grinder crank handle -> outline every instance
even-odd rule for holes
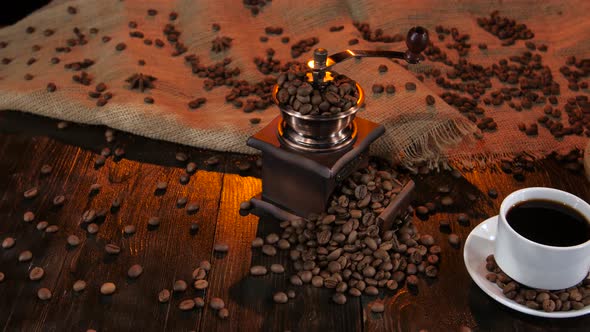
[[[328,56],[327,50],[321,48],[314,50],[314,59],[308,63],[309,67],[315,71],[324,71],[330,68],[334,65],[355,57],[378,57],[402,59],[412,64],[420,63],[420,54],[427,46],[429,39],[427,30],[424,28],[419,26],[411,28],[408,32],[406,40],[406,44],[408,48],[407,52],[391,51],[369,50],[348,50]]]

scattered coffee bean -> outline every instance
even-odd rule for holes
[[[289,298],[288,297],[286,293],[282,292],[278,292],[273,295],[273,300],[275,303],[282,304],[287,303]]]
[[[137,264],[134,264],[129,268],[127,273],[128,277],[133,279],[137,278],[143,273],[143,269],[141,265]]]
[[[205,302],[203,298],[201,297],[198,297],[194,298],[195,303],[195,307],[198,308],[203,308],[205,306]]]
[[[332,297],[333,302],[337,304],[342,305],[346,303],[347,301],[347,299],[345,295],[341,293],[335,293]]]
[[[209,158],[205,161],[205,164],[209,166],[213,166],[219,164],[219,158],[215,157],[217,156],[213,156]]]
[[[51,299],[52,295],[51,291],[47,288],[40,288],[37,293],[38,298],[43,301]]]
[[[23,251],[19,254],[18,259],[19,262],[27,262],[31,260],[33,256],[31,251],[27,250],[25,251]]]
[[[78,246],[80,244],[80,240],[78,236],[74,235],[70,235],[67,237],[67,241],[68,245],[72,246],[73,247]]]
[[[219,310],[218,315],[220,319],[227,319],[229,316],[229,310],[227,308],[223,308]]]
[[[23,221],[28,223],[32,222],[35,218],[35,214],[33,212],[29,211],[28,211],[23,214]]]
[[[116,286],[115,284],[111,282],[106,282],[108,283],[103,283],[100,288],[100,293],[103,295],[112,295],[116,290]]]
[[[186,282],[183,280],[176,280],[173,285],[173,291],[176,292],[182,292],[186,291],[187,287],[188,287]]]
[[[372,92],[376,94],[382,93],[384,90],[384,86],[381,84],[374,84],[372,87]]]
[[[39,222],[36,226],[37,230],[42,231],[44,231],[49,225],[47,221],[43,221]]]
[[[372,312],[375,313],[383,313],[385,310],[385,306],[383,302],[379,302],[375,301],[375,303],[374,301],[370,307]]]
[[[213,248],[215,252],[221,253],[225,253],[229,251],[229,245],[226,243],[222,243],[221,242],[214,244]]]
[[[200,262],[199,267],[205,270],[206,271],[210,271],[211,269],[211,263],[207,260],[205,260]]]
[[[181,301],[179,305],[179,309],[183,311],[188,311],[194,309],[195,305],[195,303],[193,299],[188,299]]]
[[[200,280],[196,280],[193,285],[196,290],[203,290],[207,289],[209,284],[207,280],[201,279]]]
[[[2,248],[4,249],[8,249],[12,248],[15,244],[15,239],[11,237],[7,237],[3,240],[2,244]]]
[[[441,199],[441,204],[444,206],[449,206],[453,205],[454,201],[450,196],[443,196]]]
[[[98,232],[99,228],[99,226],[98,225],[94,223],[90,223],[87,227],[87,232],[90,234],[96,234]]]
[[[186,209],[188,214],[193,214],[199,211],[200,210],[200,206],[199,204],[195,202],[192,202],[188,204]]]
[[[430,106],[431,106],[435,104],[435,98],[431,95],[427,95],[426,100],[426,104]]]
[[[45,273],[42,267],[33,267],[29,273],[29,279],[33,281],[37,281],[43,278],[43,277]]]
[[[275,256],[277,252],[277,251],[275,247],[271,245],[266,245],[266,244],[262,246],[262,251],[265,255],[270,256]]]
[[[122,42],[120,43],[118,43],[115,48],[118,51],[122,51],[126,49],[126,44]]]
[[[47,233],[54,233],[58,231],[59,229],[60,228],[56,225],[51,225],[49,226],[45,229],[46,234]]]
[[[284,273],[285,272],[285,268],[280,264],[272,264],[270,267],[271,272],[278,274]]]
[[[162,289],[158,294],[158,301],[161,303],[167,303],[169,300],[171,296],[171,294],[169,290],[167,289]]]
[[[449,243],[453,246],[459,246],[460,242],[460,239],[458,235],[453,233],[451,233],[450,235],[449,233],[448,239]]]
[[[259,276],[266,275],[267,273],[267,268],[263,266],[257,265],[256,266],[252,266],[250,269],[250,274],[253,276]]]
[[[154,227],[155,227],[159,226],[161,221],[159,217],[155,216],[148,218],[148,225]]]
[[[416,89],[416,84],[412,82],[409,82],[405,83],[405,89],[408,91],[415,91]]]
[[[133,225],[125,225],[123,230],[125,234],[130,235],[135,233],[136,231],[136,227]]]
[[[37,196],[39,192],[38,188],[37,187],[33,187],[24,192],[23,196],[27,199],[31,199]]]
[[[86,282],[82,280],[78,280],[73,284],[72,288],[75,292],[79,292],[83,291],[86,287]]]
[[[108,243],[110,244],[105,245],[105,249],[106,253],[113,255],[119,254],[121,250],[122,249],[118,246],[114,244]]]
[[[469,219],[468,215],[464,213],[460,213],[457,217],[457,220],[460,224],[464,225],[469,224]]]
[[[5,274],[2,272],[0,272],[0,283],[2,283],[5,279]]]
[[[225,303],[224,302],[221,298],[213,297],[210,299],[209,306],[214,310],[219,310],[225,307]]]
[[[262,238],[258,237],[253,240],[251,245],[253,249],[254,248],[259,248],[263,246],[264,244],[264,240]]]
[[[488,190],[488,195],[490,198],[494,198],[494,199],[498,197],[498,193],[496,189],[492,188]]]

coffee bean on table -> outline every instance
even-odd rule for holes
[[[207,280],[201,279],[200,280],[196,280],[193,285],[193,287],[197,290],[203,290],[207,289],[209,284]]]
[[[161,221],[159,217],[155,216],[148,218],[148,225],[154,227],[159,226]]]
[[[70,235],[67,237],[67,241],[68,245],[72,246],[73,247],[78,246],[80,244],[80,240],[78,236],[74,235]]]
[[[23,214],[23,221],[28,223],[34,220],[35,218],[35,214],[33,212],[29,211],[28,211]]]
[[[39,192],[38,188],[36,186],[25,191],[23,195],[25,199],[31,199],[37,196]]]
[[[373,313],[383,313],[385,310],[385,306],[383,302],[378,302],[376,301],[371,304],[370,308]]]
[[[143,273],[143,269],[141,265],[137,264],[134,264],[129,268],[127,273],[128,277],[133,279],[137,278]]]
[[[333,293],[332,299],[334,303],[341,305],[345,304],[347,301],[347,299],[345,295],[341,293],[335,293],[334,295]]]
[[[136,232],[136,228],[135,226],[130,224],[131,225],[125,225],[123,230],[125,234],[130,235],[135,233]]]
[[[48,226],[49,225],[47,221],[43,221],[39,222],[36,226],[37,230],[42,231],[44,231]]]
[[[405,83],[405,89],[408,91],[412,91],[416,90],[416,84],[412,82],[409,82]]]
[[[214,251],[220,253],[224,253],[228,252],[229,248],[229,244],[220,242],[213,245],[215,246],[213,247]]]
[[[25,251],[23,251],[19,254],[18,259],[19,262],[26,262],[31,260],[33,256],[31,251],[27,250]]]
[[[4,249],[8,249],[12,248],[15,244],[15,239],[11,237],[7,237],[3,240],[2,244],[2,248]]]
[[[488,190],[488,196],[491,198],[496,198],[498,197],[498,193],[496,189],[492,188]]]
[[[466,225],[464,224],[469,224],[469,219],[468,215],[464,213],[460,213],[457,217],[457,221],[461,224]]]
[[[194,309],[195,305],[195,303],[193,299],[188,299],[181,301],[179,304],[179,309],[183,311],[188,311]]]
[[[264,244],[264,240],[262,238],[258,237],[254,239],[251,244],[252,248],[259,248],[263,246]]]
[[[453,205],[454,201],[450,196],[443,196],[441,199],[441,204],[444,206],[449,206]]]
[[[273,300],[274,302],[279,304],[283,304],[288,302],[288,297],[286,293],[282,292],[278,292],[273,295]]]
[[[57,88],[55,84],[53,83],[48,83],[46,88],[48,92],[55,92]]]
[[[265,244],[265,245],[262,246],[262,251],[265,255],[270,256],[275,256],[277,252],[276,248],[274,246]]]
[[[449,244],[456,247],[457,245],[458,247],[460,243],[460,239],[458,235],[454,233],[450,233],[448,237]]]
[[[431,95],[427,95],[426,98],[426,104],[430,106],[434,105],[435,103],[435,98]]]
[[[118,246],[110,243],[106,245],[105,248],[106,253],[113,255],[119,254],[121,250],[122,249]]]
[[[29,279],[33,281],[35,281],[39,280],[43,278],[45,272],[44,272],[43,268],[39,267],[34,267],[29,273]]]
[[[223,319],[227,319],[229,316],[229,310],[227,308],[223,308],[219,310],[218,314],[219,318]]]
[[[116,286],[114,283],[110,282],[105,282],[107,283],[103,283],[100,288],[100,293],[103,295],[112,295],[116,290]]]
[[[171,296],[171,294],[169,290],[167,289],[162,289],[158,294],[158,301],[161,303],[167,303],[169,300]]]
[[[38,298],[41,300],[47,300],[51,299],[52,295],[51,291],[47,288],[40,288],[37,293]]]
[[[216,297],[212,297],[210,300],[209,304],[210,308],[214,309],[215,310],[219,310],[225,307],[225,305],[224,301],[220,298]]]
[[[90,234],[96,234],[98,232],[99,228],[98,224],[92,223],[87,226],[87,232]]]
[[[194,202],[188,204],[186,209],[188,214],[193,214],[199,211],[200,207],[200,205],[198,203]]]
[[[0,272],[0,283],[1,283],[3,282],[5,278],[5,274],[2,272]]]
[[[173,285],[173,291],[176,292],[184,292],[187,288],[187,283],[183,280],[176,280]]]

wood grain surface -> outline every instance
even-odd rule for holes
[[[590,317],[556,320],[526,316],[500,305],[481,291],[471,280],[464,266],[461,248],[453,248],[448,243],[448,231],[438,227],[441,219],[451,220],[451,231],[460,235],[462,242],[477,224],[496,213],[503,198],[516,189],[532,186],[548,186],[568,191],[590,201],[590,187],[584,175],[567,171],[554,160],[544,160],[520,183],[511,176],[495,170],[466,172],[458,179],[447,172],[412,176],[417,185],[416,204],[439,200],[437,187],[449,184],[455,204],[438,212],[426,220],[413,218],[421,233],[431,233],[442,248],[439,278],[432,280],[421,279],[416,292],[405,288],[376,297],[349,298],[347,304],[341,306],[331,303],[331,290],[291,286],[287,280],[292,268],[286,251],[270,258],[249,245],[255,237],[281,231],[276,220],[239,215],[239,203],[262,190],[255,157],[198,150],[120,133],[112,144],[104,141],[104,128],[73,125],[64,130],[57,130],[55,121],[13,112],[1,112],[0,118],[0,241],[9,236],[16,238],[16,247],[0,250],[0,271],[6,275],[0,285],[0,331],[129,331],[405,331],[458,331],[462,325],[477,331],[587,331]],[[177,307],[183,299],[222,297],[231,315],[224,321],[209,307],[184,313]],[[100,229],[96,235],[88,234],[80,216],[88,209],[107,209],[106,217],[98,222]],[[207,277],[209,289],[197,292],[192,286],[192,271],[205,259],[213,266]],[[199,169],[185,186],[178,181],[185,165],[174,158],[177,151],[186,152]],[[119,160],[110,156],[104,166],[96,168],[93,161],[104,146],[125,148],[127,154]],[[190,286],[185,292],[173,294],[169,303],[157,302],[158,291],[171,288],[174,280],[184,279]],[[287,270],[283,275],[249,276],[251,265],[269,266],[274,263],[283,264]],[[296,298],[285,304],[273,304],[272,294],[290,289],[296,290]],[[200,205],[199,211],[191,215],[175,204],[180,196]],[[50,234],[37,230],[35,226],[42,219],[59,226],[59,232]],[[102,296],[98,290],[103,282],[114,282],[118,288],[113,296]],[[34,265],[45,269],[45,277],[39,281],[30,281],[27,274]],[[145,272],[135,280],[127,278],[127,269],[134,264],[141,264]],[[53,293],[52,300],[40,301],[35,294],[40,287],[48,287]],[[16,258],[23,249],[33,251],[33,261],[19,263]],[[77,234],[83,242],[73,249],[65,243],[69,234]],[[34,199],[25,199],[22,192],[36,185],[41,193]],[[122,247],[119,255],[105,254],[104,245],[113,243]],[[382,301],[387,309],[382,315],[369,311],[375,301]],[[214,243],[228,243],[230,250],[222,255],[213,252]],[[73,283],[79,279],[87,281],[87,288],[78,294],[72,290]],[[148,227],[147,220],[153,216],[161,217],[161,224],[157,228]],[[63,207],[53,207],[52,200],[57,195],[66,195]],[[35,212],[36,220],[25,224],[22,214],[29,210]],[[470,224],[459,224],[456,219],[461,211],[470,216]],[[137,227],[135,235],[125,235],[122,228],[130,223]],[[157,181],[168,181],[165,193],[155,193]],[[51,175],[40,175],[40,169],[45,163],[54,167]],[[103,185],[98,195],[88,195],[93,182]],[[119,210],[110,210],[111,203],[117,196],[123,200]],[[210,156],[217,156],[221,161],[215,166],[205,165]],[[492,199],[486,194],[491,187],[499,192],[498,198]],[[191,222],[200,224],[198,233],[189,232]],[[237,164],[250,163],[252,169],[240,171]],[[469,193],[476,196],[474,203],[465,198]]]

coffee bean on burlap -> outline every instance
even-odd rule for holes
[[[389,84],[385,86],[386,93],[390,94],[394,94],[396,91],[396,89],[394,85],[393,84]]]
[[[193,214],[199,211],[200,207],[200,205],[199,204],[195,202],[192,202],[188,204],[186,209],[188,214]]]
[[[156,227],[160,225],[161,221],[159,217],[155,216],[148,218],[148,225],[154,227]]]
[[[415,91],[416,89],[416,84],[412,82],[409,82],[405,83],[405,89],[408,91]]]
[[[125,234],[130,235],[135,233],[136,231],[136,229],[135,225],[125,225],[123,230]]]
[[[110,243],[106,245],[105,246],[105,252],[111,255],[115,255],[120,253],[121,249],[120,247],[114,244]]]

